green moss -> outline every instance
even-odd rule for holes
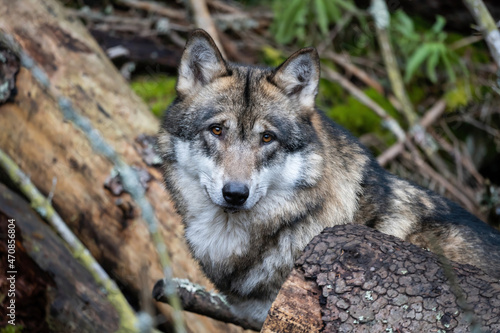
[[[286,57],[283,53],[283,52],[268,45],[264,45],[261,49],[261,60],[266,64],[273,67],[276,67],[280,65],[285,61]]]
[[[391,133],[382,126],[382,121],[371,109],[364,105],[352,96],[342,91],[342,89],[339,85],[326,81],[320,81],[320,90],[318,103],[328,116],[338,123],[345,127],[358,136],[368,133],[373,133],[377,135],[388,144],[393,143],[395,139]],[[398,121],[400,121],[400,117],[397,111],[385,97],[372,88],[364,89],[365,94],[376,102]]]
[[[462,81],[457,82],[457,84],[452,88],[445,93],[445,98],[448,110],[454,110],[460,107],[466,106],[468,104],[472,101],[473,97],[470,84],[469,84],[462,80]]]
[[[8,325],[0,330],[0,333],[18,333],[22,332],[23,328],[23,326],[22,325],[18,325],[14,326],[9,324]]]
[[[169,106],[174,99],[176,95],[175,87],[176,83],[176,78],[163,75],[157,76],[145,76],[134,79],[131,84],[132,89],[144,100],[154,114],[159,117],[163,114],[164,110]]]
[[[426,85],[422,84],[416,84],[409,86],[407,90],[408,92],[409,98],[413,105],[417,105],[428,97],[429,91],[428,93],[428,88]]]

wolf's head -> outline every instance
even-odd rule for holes
[[[226,62],[208,34],[200,29],[191,34],[184,51],[179,69],[177,88],[178,97],[166,112],[159,138],[159,146],[166,164],[167,184],[172,192],[182,195],[184,200],[200,200],[214,204],[227,212],[250,210],[260,203],[278,196],[282,199],[291,195],[295,189],[313,186],[319,180],[322,158],[314,152],[320,145],[315,126],[320,126],[314,100],[317,93],[320,70],[318,53],[312,47],[298,50],[280,66],[274,69],[239,65]]]

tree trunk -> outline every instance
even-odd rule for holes
[[[451,262],[409,243],[367,227],[356,225],[345,225],[327,229],[309,243],[291,275],[282,288],[270,311],[262,332],[425,332],[467,332],[479,328],[483,331],[500,332],[500,281],[490,277],[475,267]]]
[[[13,101],[0,105],[0,148],[16,162],[43,194],[48,195],[53,187],[53,179],[57,180],[53,193],[53,205],[72,230],[89,249],[109,274],[117,280],[134,305],[138,306],[141,293],[149,295],[155,282],[164,277],[157,255],[139,210],[129,194],[118,191],[113,193],[113,186],[104,187],[107,180],[113,172],[113,163],[94,151],[86,136],[71,122],[65,119],[54,97],[39,85],[28,69],[22,67],[16,78],[17,94]],[[174,277],[186,278],[205,286],[210,286],[191,257],[183,238],[183,228],[163,187],[161,172],[143,162],[143,147],[134,140],[142,134],[155,135],[160,124],[131,89],[79,21],[67,19],[63,8],[54,0],[0,0],[0,30],[14,37],[22,47],[46,72],[51,85],[72,102],[116,151],[126,163],[151,174],[146,195],[152,205],[171,258]],[[195,314],[185,313],[185,321],[189,331],[200,332],[240,331],[239,329]],[[169,306],[157,304],[161,311],[169,315]],[[140,277],[144,269],[148,269],[146,282]]]

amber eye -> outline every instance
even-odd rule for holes
[[[272,135],[268,133],[264,133],[262,136],[262,142],[265,143],[269,143],[274,139]]]
[[[211,126],[211,131],[214,135],[219,136],[222,134],[222,127],[218,126],[213,126],[212,128]]]

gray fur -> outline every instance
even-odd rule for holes
[[[185,226],[185,236],[193,254],[206,274],[233,305],[235,312],[262,323],[272,302],[291,270],[294,262],[308,242],[326,227],[349,223],[364,224],[430,249],[441,248],[450,259],[475,265],[500,278],[500,234],[454,203],[387,173],[362,145],[344,129],[333,123],[313,106],[319,79],[319,57],[313,48],[299,50],[277,69],[244,66],[225,62],[211,39],[204,31],[196,30],[188,42],[182,59],[178,88],[179,96],[169,108],[164,118],[158,139],[159,149],[163,157],[165,182]],[[232,207],[225,202],[221,188],[229,181],[237,181],[249,187],[249,197],[241,207]],[[264,133],[272,133],[274,141],[263,143]],[[222,130],[219,136],[210,131],[214,123]]]

